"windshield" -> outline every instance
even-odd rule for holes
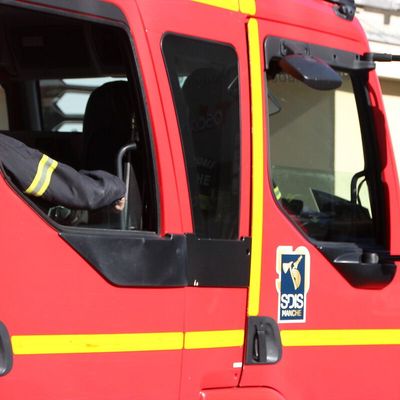
[[[268,79],[268,102],[270,159],[274,192],[277,199],[292,221],[305,233],[312,238],[321,241],[340,241],[351,242],[370,241],[374,235],[373,222],[368,180],[365,173],[365,160],[356,100],[350,75],[346,73],[340,73],[343,83],[337,90],[322,91],[314,90],[281,71]]]

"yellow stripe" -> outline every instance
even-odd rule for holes
[[[239,4],[239,0],[191,0],[198,3],[200,3],[205,4],[210,6],[217,7],[229,10],[238,12],[240,11]]]
[[[185,334],[185,338],[184,349],[197,349],[218,348],[235,347],[239,347],[243,346],[244,340],[244,330],[223,330],[219,331],[208,331],[188,332]]]
[[[54,160],[53,160],[51,164],[47,170],[45,180],[42,186],[38,191],[36,195],[37,196],[39,197],[43,195],[43,194],[47,189],[50,183],[52,174],[57,167],[58,166],[58,162]]]
[[[11,337],[13,352],[16,355],[49,354],[95,353],[120,352],[154,351],[167,350],[179,350],[183,348],[183,332],[169,332],[167,333],[144,333],[122,334],[71,335],[38,335],[16,336]]]
[[[188,332],[185,334],[181,332],[143,333],[110,334],[80,335],[27,335],[13,336],[11,339],[14,355],[63,354],[96,353],[121,352],[158,351],[189,349],[202,349],[236,347],[242,347],[244,342],[244,330],[221,330],[219,331],[208,331]]]
[[[31,184],[25,191],[25,193],[30,194],[36,189],[36,187],[40,180],[42,175],[43,169],[46,163],[49,158],[48,156],[44,154],[39,162],[36,174]]]
[[[400,329],[344,329],[342,330],[285,330],[281,331],[282,346],[287,347],[298,347],[321,346],[350,346],[381,345],[400,345]]]
[[[222,330],[218,331],[197,331],[184,333],[180,332],[142,333],[84,335],[29,335],[13,336],[11,339],[14,355],[66,354],[153,351],[164,351],[204,349],[238,347],[242,347],[244,343],[244,330]],[[287,347],[347,346],[396,345],[400,345],[400,329],[345,329],[341,330],[281,330],[282,346]]]
[[[192,0],[192,1],[203,4],[215,7],[226,9],[231,11],[240,12],[247,15],[256,15],[256,0]]]
[[[258,22],[256,19],[250,19],[248,23],[249,52],[250,64],[251,88],[252,124],[252,153],[253,157],[252,174],[252,230],[251,267],[248,310],[248,316],[257,316],[259,311],[261,276],[262,248],[263,209],[264,153],[263,127],[262,76]]]
[[[245,14],[250,15],[255,15],[256,13],[256,0],[239,0],[240,6],[240,11]]]

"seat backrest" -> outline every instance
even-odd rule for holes
[[[109,82],[97,88],[91,93],[86,107],[83,124],[84,141],[83,152],[83,164],[85,169],[91,170],[100,169],[111,173],[116,174],[116,157],[120,148],[131,141],[133,111],[133,107],[129,91],[128,82],[124,81]]]
[[[134,109],[128,82],[124,81],[114,81],[105,84],[95,89],[89,97],[84,117],[83,128],[84,141],[83,152],[83,164],[85,169],[92,170],[104,170],[113,174],[117,175],[117,154],[124,145],[134,142],[132,124],[134,113]],[[142,206],[139,188],[132,164],[127,156],[129,173],[124,174],[130,178],[126,181],[127,193],[127,209],[124,214],[129,221],[125,224],[131,229],[141,229]],[[98,223],[115,227],[118,218],[111,214],[102,212]]]

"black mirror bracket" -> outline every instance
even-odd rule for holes
[[[309,56],[323,61],[332,67],[354,70],[370,70],[375,69],[375,63],[373,58],[369,58],[358,54],[332,48],[291,40],[270,36],[265,42],[265,67],[268,71],[270,67],[271,61],[276,61],[288,55],[298,55]]]
[[[356,5],[354,0],[326,0],[328,1],[335,4],[334,9],[336,15],[340,17],[349,21],[351,21],[354,19],[356,10]]]
[[[390,256],[384,251],[364,250],[353,244],[349,244],[345,245],[341,244],[328,243],[326,244],[320,244],[317,246],[324,256],[332,263],[335,268],[350,285],[359,289],[382,289],[391,283],[396,273],[396,265],[394,264],[400,257],[396,257]]]

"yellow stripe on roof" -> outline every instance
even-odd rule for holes
[[[239,1],[237,0],[191,0],[198,3],[200,3],[211,6],[225,9],[238,12],[240,11],[239,5]]]
[[[221,8],[232,11],[236,12],[240,12],[247,15],[256,15],[256,0],[191,0],[194,2],[204,4],[209,6]]]
[[[256,0],[239,0],[240,6],[240,11],[245,14],[250,15],[255,15],[256,13]]]

